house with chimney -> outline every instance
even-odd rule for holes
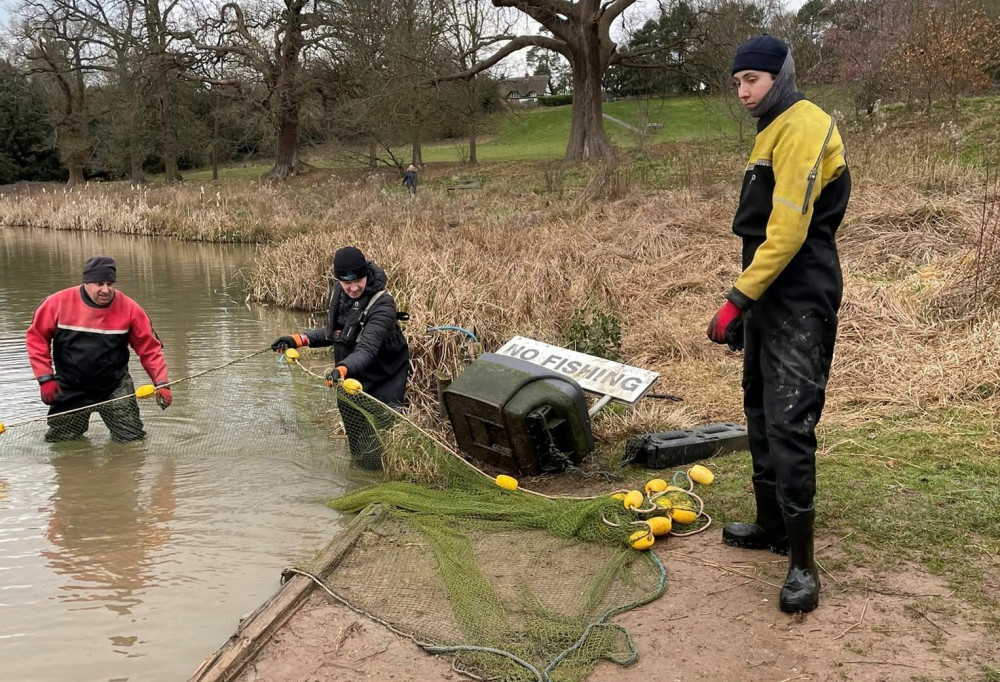
[[[545,74],[531,76],[527,74],[523,77],[504,80],[500,82],[499,92],[502,100],[510,104],[535,104],[538,97],[547,95],[549,86],[549,76]]]

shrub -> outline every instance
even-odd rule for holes
[[[543,96],[537,98],[537,101],[540,106],[551,107],[567,105],[572,104],[573,100],[573,94],[562,94],[564,95]]]

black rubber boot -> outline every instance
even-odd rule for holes
[[[780,592],[779,606],[782,611],[788,613],[810,612],[816,608],[819,602],[820,582],[817,568],[814,557],[814,531],[815,509],[793,515],[785,514],[784,520],[788,535],[789,551],[789,570],[785,583]]]
[[[756,522],[751,524],[736,522],[725,523],[722,535],[723,543],[745,549],[769,549],[774,552],[783,555],[788,553],[788,540],[781,511],[777,501],[775,487],[755,482],[754,489],[757,510]]]

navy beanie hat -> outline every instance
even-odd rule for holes
[[[116,282],[116,265],[113,258],[105,256],[95,256],[88,259],[85,264],[83,270],[83,283]]]
[[[368,261],[361,250],[353,246],[349,246],[336,250],[334,257],[334,277],[338,280],[348,282],[363,278],[369,275]]]
[[[742,43],[737,49],[731,70],[732,75],[745,70],[753,70],[767,72],[775,75],[779,73],[789,52],[789,46],[783,41],[768,34],[764,34],[750,39]]]

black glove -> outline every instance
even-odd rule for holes
[[[744,351],[744,322],[741,315],[731,323],[726,330],[724,338],[725,342],[731,351]]]
[[[283,352],[289,348],[298,348],[308,344],[308,340],[304,334],[292,334],[294,335],[281,336],[271,344],[271,349],[276,352]]]

